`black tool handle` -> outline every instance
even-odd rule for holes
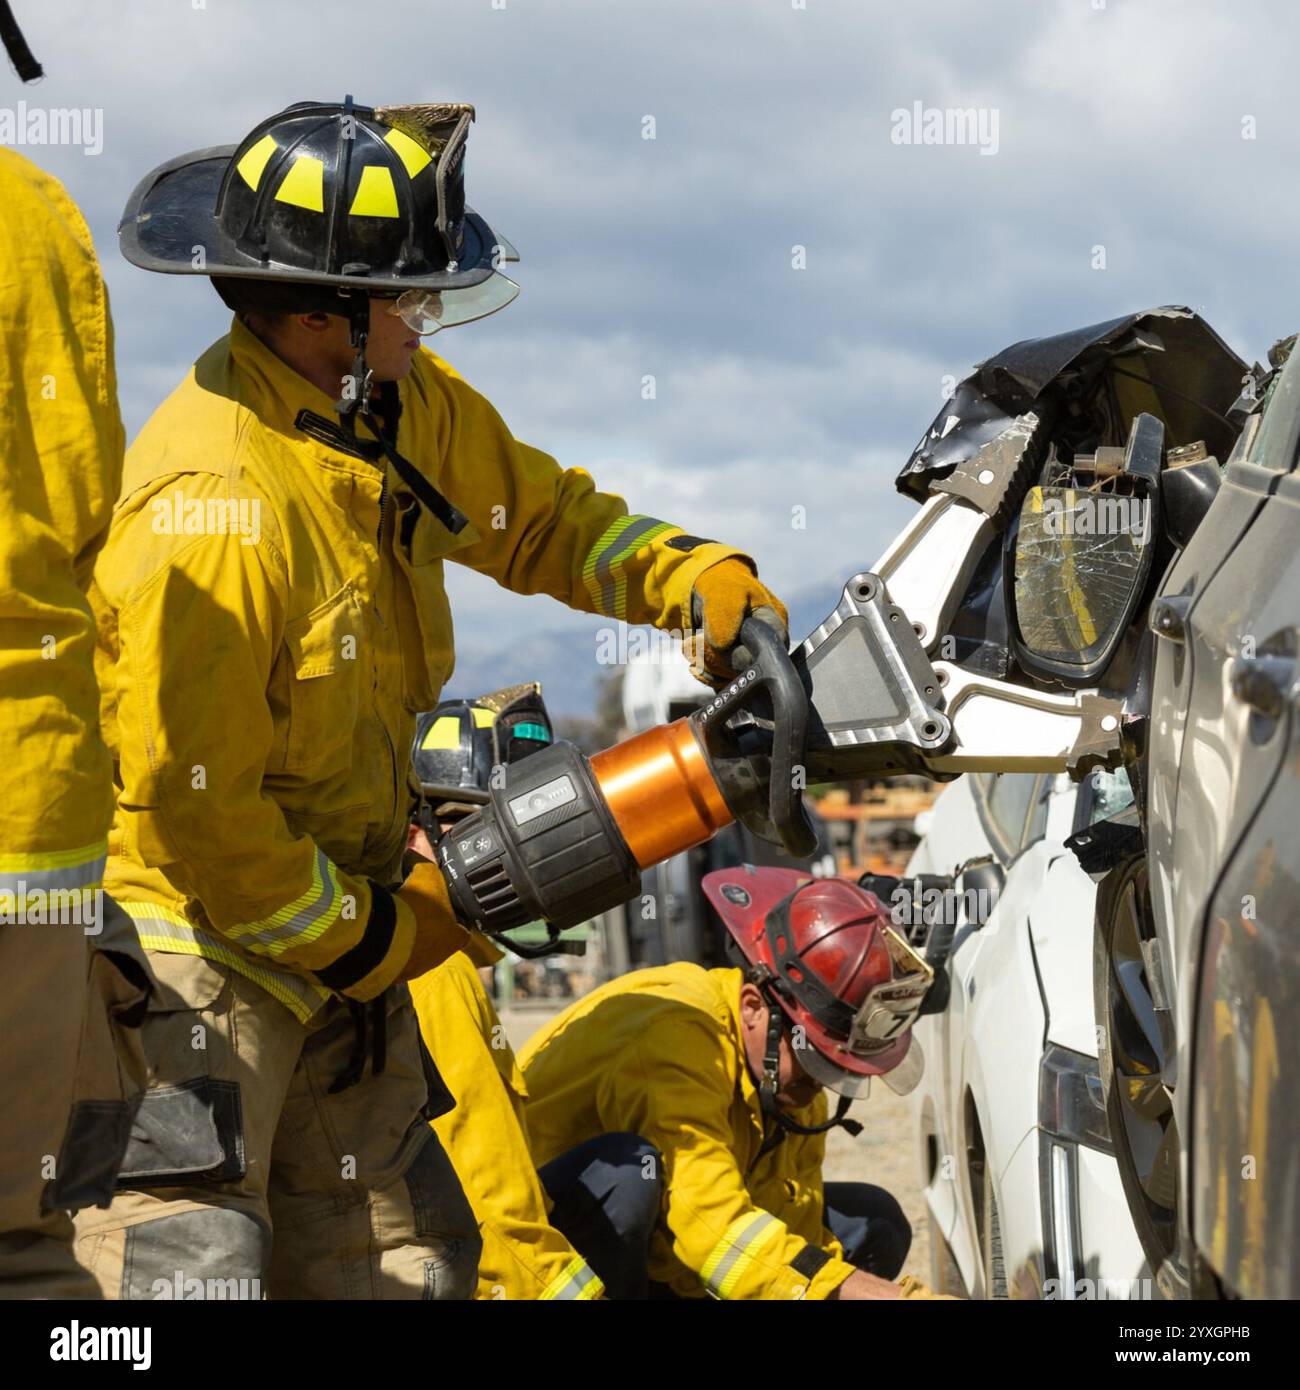
[[[808,698],[781,637],[769,624],[751,614],[741,626],[740,639],[750,653],[758,683],[766,687],[772,706],[773,726],[769,799],[769,817],[787,853],[798,860],[810,856],[816,850],[817,838],[803,802],[803,789],[795,785],[795,769],[803,770],[808,724]]]

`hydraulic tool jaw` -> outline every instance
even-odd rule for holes
[[[929,772],[927,759],[952,745],[953,727],[944,710],[943,687],[906,612],[892,601],[883,580],[866,571],[850,578],[836,607],[800,645],[791,658],[809,701],[809,725],[804,758],[810,778],[817,782],[908,771]]]
[[[816,839],[802,803],[803,790],[815,783],[928,769],[927,758],[951,746],[954,731],[943,709],[942,687],[905,613],[891,602],[884,585],[874,574],[861,573],[849,580],[834,611],[789,655],[767,629],[744,631],[755,662],[689,718],[715,782],[733,816],[758,835],[780,845],[794,858],[810,855]]]

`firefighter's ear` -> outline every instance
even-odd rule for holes
[[[762,1075],[768,1030],[769,1005],[761,990],[752,981],[746,981],[741,988],[739,1003],[739,1018],[741,1038],[749,1068],[756,1081]]]
[[[740,995],[740,1020],[746,1032],[757,1029],[765,1029],[768,1006],[759,988],[749,980],[742,984]]]

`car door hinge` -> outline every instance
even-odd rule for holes
[[[1159,638],[1182,644],[1186,639],[1186,621],[1193,599],[1192,594],[1162,596],[1152,603],[1149,618],[1149,628]]]
[[[1297,674],[1295,659],[1288,656],[1274,655],[1260,655],[1253,657],[1237,657],[1231,665],[1230,683],[1233,694],[1252,709],[1272,720],[1281,719],[1295,690]]]

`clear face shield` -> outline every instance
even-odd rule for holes
[[[890,926],[882,929],[893,965],[893,979],[873,987],[855,1014],[844,1051],[855,1059],[868,1060],[895,1047],[915,1021],[934,978],[933,968]],[[800,1065],[814,1080],[837,1093],[854,1098],[867,1094],[872,1077],[844,1069],[810,1044],[795,1051]],[[920,1082],[924,1064],[919,1045],[914,1037],[902,1062],[881,1076],[885,1083],[898,1094],[907,1094]]]
[[[508,241],[495,233],[493,264],[496,268],[488,279],[472,287],[450,291],[415,289],[407,290],[388,304],[388,312],[400,318],[419,337],[429,336],[443,329],[474,321],[494,313],[510,304],[519,294],[520,286],[499,269],[502,264],[519,262],[519,254]]]

